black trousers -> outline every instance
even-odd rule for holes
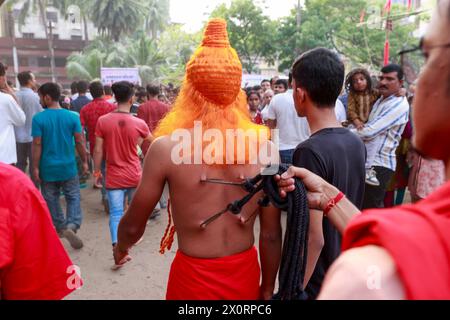
[[[366,184],[365,189],[363,205],[363,209],[378,208],[384,208],[384,200],[387,188],[390,181],[394,174],[394,171],[384,167],[376,166],[374,168],[376,172],[376,176],[380,183],[380,186],[373,186]]]
[[[17,159],[16,167],[18,168],[25,173],[27,173],[26,170],[28,166],[28,172],[30,176],[31,179],[37,188],[39,188],[38,184],[34,181],[33,177],[32,156],[32,142],[28,142],[30,143],[16,143]]]

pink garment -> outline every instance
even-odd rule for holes
[[[413,166],[410,178],[409,188],[413,196],[415,196],[422,199],[425,198],[435,190],[445,183],[445,166],[442,160],[425,159],[419,156],[415,155],[415,158],[413,162]]]
[[[417,195],[422,198],[426,197],[435,190],[439,187],[444,184],[445,180],[445,167],[443,161],[437,160],[427,160],[422,158],[421,161],[417,179]]]

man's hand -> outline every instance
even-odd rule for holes
[[[286,197],[286,194],[295,190],[294,178],[296,177],[302,180],[308,192],[307,196],[308,200],[309,208],[314,209],[323,210],[327,203],[329,196],[328,194],[325,194],[325,189],[335,188],[328,183],[320,177],[306,169],[291,166],[282,176],[276,175],[275,179],[278,183],[280,195],[282,197]],[[337,190],[336,194],[339,192]]]
[[[357,119],[356,118],[353,122],[353,123],[357,130],[362,130],[364,128],[364,124],[361,120]]]
[[[89,167],[87,161],[85,161],[84,163],[83,161],[82,168],[82,175],[84,176],[88,176],[89,174]]]
[[[122,266],[128,262],[132,260],[131,255],[130,257],[129,252],[128,250],[124,251],[120,250],[119,246],[116,244],[113,249],[113,252],[115,263],[118,266]]]
[[[39,185],[41,182],[39,174],[40,174],[39,172],[39,168],[34,168],[33,171],[33,179],[35,182],[35,183]]]

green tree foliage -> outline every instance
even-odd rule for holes
[[[94,24],[102,35],[107,37],[117,42],[121,39],[122,35],[126,35],[131,34],[141,26],[144,16],[143,12],[145,12],[145,5],[137,0],[92,0],[91,9],[91,18]]]
[[[169,4],[170,6],[169,0],[144,0],[145,10],[145,25],[144,27],[148,35],[151,35],[152,39],[156,40],[159,31],[163,31],[167,25],[167,23],[169,20]]]
[[[257,68],[259,60],[262,58],[269,62],[273,62],[276,56],[276,49],[274,41],[274,37],[276,33],[276,24],[267,17],[262,14],[262,9],[255,5],[252,0],[234,0],[231,4],[229,8],[225,5],[221,5],[212,12],[211,16],[224,18],[227,22],[228,26],[228,31],[231,45],[235,48],[239,55],[243,64],[244,69],[249,73],[258,72]]]
[[[340,1],[336,0],[307,0],[301,13],[302,21],[300,31],[300,35],[296,34],[296,14],[294,10],[291,15],[281,20],[277,43],[280,43],[280,71],[289,68],[295,58],[295,49],[296,43],[302,52],[317,47],[325,47],[335,50],[349,59],[353,64],[367,64],[377,68],[383,64],[383,52],[386,34],[385,28],[386,14],[380,17],[385,1],[379,0],[374,1],[356,0]],[[400,49],[413,43],[417,40],[412,37],[412,33],[416,26],[410,23],[405,24],[406,7],[401,5],[394,5],[392,9],[393,31],[389,33],[391,58],[392,62],[399,62],[399,58],[395,55]],[[372,9],[377,9],[379,25],[364,24],[359,25],[362,11],[366,12],[365,21],[366,21]]]

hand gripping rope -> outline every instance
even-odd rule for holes
[[[265,196],[258,202],[260,206],[268,206],[270,202],[277,208],[287,211],[287,220],[285,237],[283,243],[283,249],[280,269],[279,274],[279,291],[273,298],[279,300],[303,300],[307,297],[303,287],[306,268],[308,244],[309,222],[309,210],[307,201],[306,190],[303,183],[300,179],[295,178],[295,190],[287,194],[287,198],[281,198],[278,191],[278,187],[272,175],[259,174],[253,178],[244,180],[242,183],[237,183],[214,179],[206,179],[201,181],[205,183],[215,183],[242,187],[249,193],[241,199],[227,205],[225,209],[215,214],[203,222],[200,226],[204,228],[223,214],[227,212],[237,215],[242,211],[242,209],[254,195],[263,189]],[[279,175],[287,171],[288,167],[280,164]]]

